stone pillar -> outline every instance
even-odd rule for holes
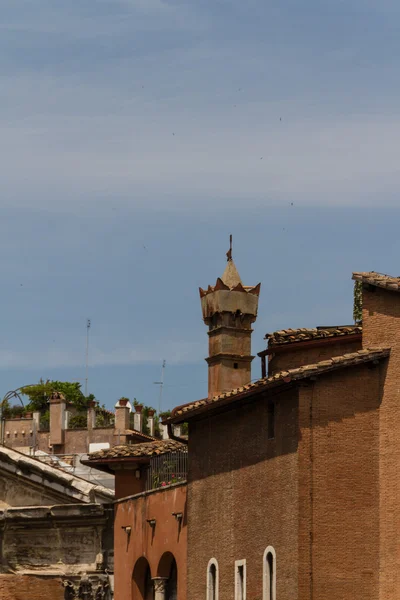
[[[162,439],[165,440],[165,439],[169,439],[168,430],[167,425],[160,423],[159,426],[160,431]]]
[[[169,578],[161,577],[157,577],[152,579],[154,587],[154,600],[166,600],[167,583],[168,579]]]
[[[147,421],[150,434],[150,436],[154,436],[154,417],[155,411],[149,408],[148,413]]]
[[[135,405],[134,423],[134,429],[137,431],[142,432],[143,414],[142,416],[143,405]]]
[[[181,426],[179,425],[173,425],[173,432],[176,437],[181,437]]]
[[[120,405],[115,407],[115,430],[119,431],[123,435],[126,430],[129,429],[129,420],[130,410],[128,406],[124,405]]]
[[[89,430],[94,428],[95,426],[96,415],[95,410],[95,402],[90,402],[87,411],[87,426]]]
[[[64,444],[65,413],[66,401],[64,395],[58,392],[54,392],[49,399],[50,407],[50,444],[53,445],[59,446]]]

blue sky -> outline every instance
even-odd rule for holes
[[[201,318],[198,288],[214,282],[224,269],[229,233],[234,233],[234,257],[245,284],[262,283],[259,317],[255,325],[253,353],[264,348],[263,334],[276,328],[348,323],[352,320],[352,270],[376,270],[399,275],[398,256],[400,115],[399,108],[400,5],[394,1],[348,0],[212,1],[113,0],[0,0],[1,170],[1,304],[3,323],[0,344],[0,392],[44,378],[84,379],[86,317],[92,318],[89,389],[109,407],[123,394],[156,406],[162,358],[167,360],[164,396],[164,408],[206,395],[207,334]],[[259,364],[254,362],[253,378],[259,376]]]

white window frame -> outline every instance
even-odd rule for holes
[[[207,568],[207,581],[206,579],[207,600],[219,600],[219,571],[218,562],[215,558],[211,558],[208,563]],[[210,580],[210,569],[213,564],[215,567],[215,599],[211,597]]]
[[[247,589],[246,580],[246,559],[241,559],[243,560],[239,560],[235,561],[235,597],[234,595],[235,600],[246,600],[246,587]],[[239,567],[243,567],[243,594],[242,598],[239,597]]]
[[[268,546],[265,550],[263,556],[263,600],[276,600],[276,551],[272,546]],[[271,588],[270,575],[269,565],[267,560],[268,554],[272,555],[273,562],[272,585],[272,598],[270,592]]]

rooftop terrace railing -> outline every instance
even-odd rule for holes
[[[149,468],[147,472],[146,491],[161,488],[171,484],[185,481],[187,476],[188,458],[188,451],[180,451],[178,452],[172,452],[151,458]]]

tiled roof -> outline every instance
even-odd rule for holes
[[[153,437],[137,430],[132,430],[128,429],[123,432],[123,435],[132,436],[134,436],[138,438],[142,438],[143,440],[154,441],[157,439]],[[118,434],[119,433],[115,434],[118,435]]]
[[[180,451],[185,452],[187,451],[187,445],[171,439],[159,440],[152,442],[137,444],[115,446],[109,449],[105,449],[89,454],[88,461],[96,460],[122,458],[134,458],[151,457],[168,453]]]
[[[268,339],[268,347],[279,345],[288,344],[318,339],[352,335],[362,333],[362,326],[336,326],[338,327],[316,328],[310,328],[288,329],[278,331],[266,334],[264,339]]]
[[[39,486],[45,490],[58,495],[66,502],[83,503],[89,503],[93,502],[104,503],[111,502],[114,498],[114,494],[111,490],[100,485],[95,484],[75,475],[66,472],[62,469],[42,462],[36,458],[21,453],[13,449],[4,446],[0,446],[0,470],[3,477],[8,475],[10,479],[15,477],[26,485],[30,485]]]
[[[255,392],[260,392],[281,385],[308,378],[312,376],[319,375],[341,368],[361,364],[367,362],[384,358],[389,355],[390,349],[373,348],[366,349],[325,360],[317,363],[303,366],[279,372],[272,376],[260,379],[255,382],[211,398],[207,398],[175,408],[172,412],[172,416],[166,421],[177,422],[184,421],[193,413],[195,413],[204,407],[217,405],[218,403],[225,404],[223,401],[232,401],[250,395]]]
[[[386,289],[393,291],[400,292],[400,277],[393,277],[383,274],[379,273],[373,272],[353,272],[353,279],[357,281]]]

